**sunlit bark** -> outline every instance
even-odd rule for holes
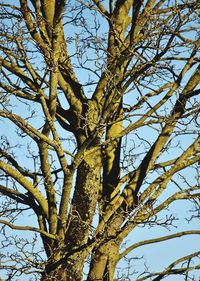
[[[170,227],[175,220],[171,214],[160,222],[159,216],[177,202],[184,200],[194,205],[194,218],[199,217],[199,195],[198,164],[200,160],[200,143],[198,127],[199,105],[198,101],[200,76],[199,59],[198,10],[200,6],[196,1],[96,1],[19,0],[14,6],[6,1],[0,4],[0,16],[2,23],[0,30],[0,75],[1,101],[0,116],[3,124],[14,126],[15,130],[1,133],[0,162],[0,188],[2,206],[0,210],[2,231],[5,240],[0,247],[4,250],[8,246],[15,244],[18,254],[9,258],[2,256],[2,269],[7,271],[7,278],[14,278],[22,274],[34,274],[36,280],[113,281],[116,277],[116,266],[121,260],[137,248],[181,237],[200,234],[196,229],[186,230],[155,238],[146,239],[122,248],[123,242],[138,226],[159,225]],[[199,251],[178,259],[161,271],[151,273],[147,270],[135,276],[135,280],[160,280],[171,275],[185,274],[198,269],[197,259]],[[36,234],[31,242],[7,235],[6,228],[25,233],[31,232]],[[44,249],[42,255],[36,247],[39,235]],[[35,221],[28,221],[22,225],[26,213],[28,218],[34,215]],[[187,146],[181,135],[189,136]],[[185,172],[189,166],[192,172],[189,176]],[[89,272],[84,276],[85,264]],[[26,252],[26,245],[31,246]]]

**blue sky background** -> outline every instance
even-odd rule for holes
[[[199,236],[193,235],[179,238],[172,240],[138,248],[131,253],[128,257],[144,257],[144,259],[133,259],[131,263],[131,270],[144,271],[144,263],[150,267],[151,271],[158,271],[162,270],[172,262],[184,255],[189,254],[199,249],[200,241]],[[183,230],[200,229],[199,224],[199,220],[193,220],[189,224],[185,218],[191,216],[190,211],[193,205],[189,202],[184,201],[180,202],[175,202],[170,208],[170,213],[177,214],[180,220],[175,222],[175,226],[168,230],[164,228],[155,226],[151,228],[147,227],[137,227],[127,238],[127,246],[131,244],[142,240],[171,234]],[[20,146],[16,153],[16,159],[25,166],[33,168],[32,160],[26,157],[28,152],[26,146],[29,138],[19,138],[16,134],[16,127],[4,119],[0,121],[0,127],[1,135],[6,135],[10,143],[14,145],[19,142]],[[181,136],[174,141],[174,147],[170,154],[165,153],[159,161],[165,161],[173,158],[182,153],[182,149],[186,149],[191,143],[195,136],[189,134]],[[156,133],[154,129],[145,127],[137,131],[140,137],[145,137],[151,144],[156,138]],[[17,220],[16,224],[23,225],[36,225],[36,221],[31,212],[28,217],[22,216]],[[139,153],[144,147],[140,146],[141,141],[135,136],[131,135],[128,139],[128,150],[133,144],[133,139],[137,148],[133,151],[133,155]],[[36,105],[30,110],[35,110],[35,117],[31,122],[38,128],[41,126],[43,121],[40,115],[40,107]],[[80,83],[84,84],[88,80],[87,70],[76,69],[76,73],[79,79]],[[27,112],[25,110],[26,106],[20,103],[16,99],[15,107],[13,111],[19,114],[26,116]],[[192,185],[194,182],[194,169],[188,168],[181,172],[188,180]],[[20,233],[16,231],[6,228],[6,232],[14,236],[18,234],[26,239],[32,239],[32,232],[26,232]],[[127,275],[126,268],[127,264],[123,259],[118,266],[117,273],[120,277],[123,274]],[[69,38],[80,32],[79,28],[74,28],[66,30],[67,37]],[[185,281],[185,277],[178,276],[171,276],[163,280],[170,281]],[[163,197],[171,194],[177,187],[171,182]],[[71,141],[65,141],[66,148],[73,153],[74,147]],[[99,18],[101,25],[99,33],[104,32],[106,27],[105,21]],[[0,250],[0,253],[5,253],[10,249],[15,249],[15,244]],[[135,97],[127,95],[126,103],[134,103]],[[11,280],[30,281],[28,276],[23,276]],[[87,86],[85,89],[90,97],[92,91],[95,86]],[[87,11],[84,16],[93,24],[93,20],[90,13]],[[69,53],[74,54],[75,43],[72,43],[69,48]],[[137,165],[144,155],[142,155],[135,159],[134,165]],[[61,136],[68,137],[61,128],[58,127]],[[196,270],[195,275],[196,280],[200,280],[200,274]],[[41,243],[38,237],[36,247],[40,250]],[[181,180],[177,175],[174,179],[184,185]],[[39,57],[35,60],[38,65],[42,65]],[[130,280],[136,280],[137,274],[130,277]],[[182,148],[177,146],[179,139],[182,144]],[[88,61],[87,66],[92,67],[93,63]],[[19,1],[9,1],[9,3],[17,4]],[[33,152],[36,148],[35,144],[32,141]],[[89,51],[91,57],[97,55]],[[75,57],[72,58],[73,63],[77,63]],[[152,100],[152,106],[157,100],[153,98]],[[3,241],[3,237],[0,233],[0,240]],[[152,174],[152,180],[156,174]],[[60,99],[64,104],[64,99]],[[129,170],[133,169],[130,165]],[[4,278],[4,274],[0,276]]]

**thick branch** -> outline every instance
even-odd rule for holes
[[[50,234],[47,232],[37,228],[28,226],[17,226],[9,222],[4,220],[0,220],[0,224],[3,224],[15,230],[20,230],[31,231],[39,233],[42,235],[54,240],[56,240],[56,237],[54,235]]]
[[[41,207],[47,218],[48,216],[48,205],[46,200],[40,191],[33,185],[20,173],[16,170],[12,168],[7,164],[2,161],[0,161],[0,169],[1,169],[9,176],[13,178],[22,186],[33,195],[33,196],[37,201]]]
[[[129,247],[125,250],[119,255],[119,260],[124,257],[128,254],[133,250],[137,248],[142,246],[151,244],[166,241],[172,239],[181,237],[187,235],[198,235],[200,234],[200,230],[193,230],[189,231],[184,231],[180,232],[165,236],[152,239],[145,240],[134,244]]]
[[[15,114],[13,114],[9,112],[5,112],[2,110],[0,110],[0,116],[4,118],[8,118],[9,119],[15,124],[25,133],[30,137],[36,141],[37,142],[39,142],[41,140],[48,144],[49,145],[53,147],[55,147],[55,142],[51,140],[43,134],[41,133],[33,127],[27,122],[22,118],[19,116]]]
[[[185,256],[179,259],[178,259],[169,265],[164,271],[160,272],[153,273],[141,278],[137,278],[136,281],[142,281],[148,279],[152,277],[157,276],[157,277],[151,280],[155,281],[159,281],[163,279],[163,278],[167,276],[174,275],[183,274],[188,272],[192,270],[196,270],[200,269],[200,265],[184,267],[182,266],[179,268],[175,268],[175,269],[173,268],[179,264],[179,263],[184,262],[191,259],[199,256],[200,254],[200,252],[195,252],[195,253]]]

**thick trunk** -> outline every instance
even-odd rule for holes
[[[63,259],[61,257],[61,262],[58,261],[50,263],[47,265],[45,270],[43,274],[42,275],[41,281],[82,281],[84,260],[84,255],[80,252],[69,257],[71,258]]]
[[[54,280],[64,281],[71,280],[67,278],[67,275],[65,270],[61,268],[59,269],[57,269],[50,272],[44,272],[42,276],[41,281],[56,281]]]
[[[90,156],[85,158],[78,168],[77,173],[77,177],[74,195],[72,202],[72,206],[68,231],[66,235],[66,243],[68,251],[74,247],[81,246],[87,243],[89,234],[91,230],[91,226],[94,215],[99,193],[100,187],[100,180],[101,158],[100,151],[98,151]]]
[[[123,221],[123,214],[119,214],[116,218],[114,218],[108,222],[105,226],[104,230],[104,234],[106,238],[100,245],[93,249],[91,262],[90,264],[90,268],[87,281],[95,281],[99,280],[106,281],[113,281],[116,267],[117,263],[119,259],[119,250],[122,240],[120,239],[114,238],[116,237],[121,225]]]
[[[56,254],[52,251],[55,256],[50,258],[55,260],[49,262],[42,277],[41,281],[53,280],[66,281],[79,281],[83,280],[83,268],[85,260],[88,255],[88,252],[85,247],[88,241],[89,234],[91,233],[91,227],[98,199],[100,186],[101,164],[101,155],[100,150],[95,152],[92,156],[86,156],[77,169],[76,182],[75,187],[67,230],[65,234],[65,239],[62,245],[59,245],[60,253]]]
[[[113,241],[109,241],[101,246],[93,252],[90,268],[90,269],[87,281],[95,281],[99,280],[106,281],[113,281],[114,279],[114,275],[116,266],[118,259],[118,257],[119,245],[117,244]]]

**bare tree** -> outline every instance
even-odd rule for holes
[[[33,279],[52,280],[114,280],[118,262],[138,248],[144,246],[157,243],[189,235],[199,235],[200,231],[196,229],[180,229],[167,235],[154,237],[129,244],[123,243],[142,225],[141,234],[148,227],[171,229],[176,222],[171,207],[183,200],[188,203],[193,213],[188,219],[189,223],[199,217],[199,192],[198,163],[200,159],[200,143],[198,127],[198,114],[200,107],[198,101],[200,73],[199,62],[199,29],[198,14],[200,6],[196,1],[155,0],[137,1],[125,0],[108,1],[20,0],[16,1],[1,1],[0,8],[1,23],[0,28],[0,43],[1,133],[0,162],[1,223],[2,237],[1,243],[0,268],[7,272],[7,281],[25,275]],[[198,261],[199,253],[198,248],[196,252],[180,257],[162,271],[150,272],[148,268],[141,270],[134,268],[135,276],[121,276],[118,280],[159,280],[172,275],[184,275],[186,280],[192,280],[191,273],[200,268]],[[83,277],[85,263],[87,274]]]

